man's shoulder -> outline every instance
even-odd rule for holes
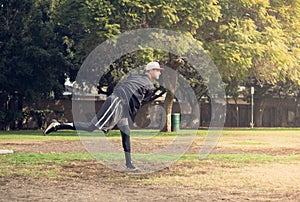
[[[131,83],[131,85],[135,85],[140,87],[144,86],[145,88],[147,85],[147,88],[153,88],[153,83],[150,79],[147,74],[134,74],[130,75],[127,79],[127,83]]]
[[[144,74],[140,73],[138,74],[132,74],[127,78],[134,77],[148,77],[147,74]]]
[[[140,81],[138,80],[143,81],[151,81],[149,77],[147,76],[149,75],[143,74],[133,74],[129,76],[128,78],[129,80],[133,80]]]

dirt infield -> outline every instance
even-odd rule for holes
[[[180,161],[163,170],[150,174],[136,175],[118,172],[111,170],[92,159],[84,160],[70,160],[67,164],[49,165],[40,165],[41,172],[57,170],[58,173],[62,173],[64,177],[47,177],[43,176],[15,174],[10,176],[0,172],[0,201],[128,201],[299,201],[300,195],[300,178],[299,174],[300,166],[298,159],[288,162],[255,163],[240,165],[221,161],[209,160],[197,162],[190,162]],[[288,156],[300,154],[300,143],[299,136],[290,138],[287,144],[285,139],[275,141],[271,138],[267,137],[240,138],[224,137],[219,143],[212,153],[217,154],[263,154],[275,156]],[[41,154],[56,153],[82,153],[87,152],[80,141],[68,140],[53,141],[33,140],[1,140],[0,148],[14,150],[16,154],[37,153]],[[187,153],[198,153],[201,142],[196,140]],[[139,152],[139,147],[133,140],[134,151]]]

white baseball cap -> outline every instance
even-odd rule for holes
[[[153,69],[164,70],[164,68],[161,68],[158,62],[149,62],[146,66],[146,71],[152,70]]]

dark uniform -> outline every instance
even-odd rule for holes
[[[146,74],[135,74],[137,75],[132,75],[116,86],[113,92],[106,100],[100,110],[94,118],[89,122],[77,122],[73,124],[77,130],[93,131],[96,129],[102,130],[106,133],[110,130],[116,125],[117,125],[121,132],[122,138],[122,145],[125,153],[126,165],[128,167],[132,167],[130,153],[131,152],[130,145],[130,134],[129,121],[133,121],[137,112],[141,107],[143,105],[155,99],[154,92],[154,86],[152,82]]]
[[[150,102],[152,97],[154,93],[154,87],[152,82],[146,74],[138,74],[129,76],[125,81],[116,86],[114,90],[113,94],[108,97],[101,109],[97,114],[91,121],[99,130],[103,130],[105,132],[113,128],[117,124],[118,126],[126,124],[126,119],[130,119],[133,121],[138,110],[146,103]]]

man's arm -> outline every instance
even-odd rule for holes
[[[153,90],[146,95],[144,100],[142,104],[143,104],[143,105],[151,102],[160,97],[164,94],[166,93],[166,89],[161,86],[159,87],[154,90]],[[158,94],[155,94],[159,91],[162,91]]]

